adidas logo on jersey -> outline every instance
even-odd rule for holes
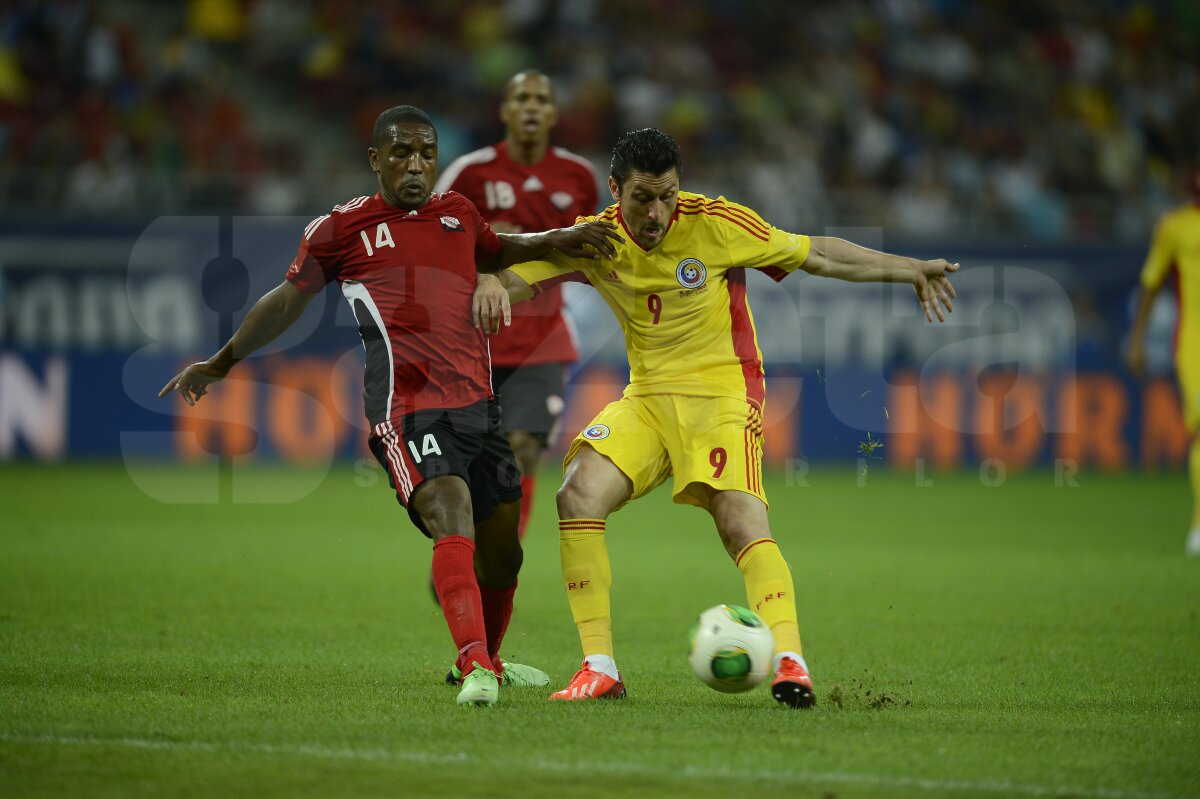
[[[622,283],[616,270],[612,270],[603,276],[603,279],[607,281],[613,283],[618,284]]]
[[[522,186],[522,189],[527,192],[532,192],[544,190],[544,186],[540,180],[534,175],[530,175],[526,180]]]

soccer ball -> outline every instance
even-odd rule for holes
[[[689,662],[696,676],[707,685],[721,692],[734,693],[749,690],[763,681],[771,671],[774,649],[774,642],[770,629],[761,618],[747,608],[722,604],[703,611],[691,628]]]

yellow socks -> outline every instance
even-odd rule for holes
[[[802,655],[792,579],[789,567],[784,560],[776,542],[770,538],[760,538],[750,543],[740,551],[734,561],[744,577],[750,608],[763,618],[771,630],[774,638],[776,652],[794,652],[798,655]]]
[[[611,570],[605,542],[605,519],[568,519],[560,521],[560,553],[563,577],[569,604],[579,633],[584,655],[613,655],[610,608]]]

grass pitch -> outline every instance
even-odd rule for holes
[[[340,465],[324,477],[270,468],[240,471],[225,480],[234,497],[283,497],[304,477],[318,486],[307,498],[285,504],[162,504],[137,489],[123,466],[0,467],[0,796],[577,797],[839,797],[980,796],[1140,798],[1200,796],[1200,564],[1181,555],[1190,499],[1182,476],[1079,477],[1076,488],[1056,487],[1053,474],[1030,474],[989,489],[973,476],[935,476],[931,488],[876,469],[862,487],[852,472],[813,469],[804,488],[769,479],[774,530],[794,571],[806,652],[816,680],[819,707],[808,713],[777,707],[764,689],[729,697],[703,687],[686,668],[686,632],[697,612],[715,603],[745,601],[742,583],[702,511],[672,505],[662,490],[613,516],[609,528],[617,657],[631,694],[623,703],[550,704],[545,691],[507,690],[493,709],[459,708],[441,678],[454,650],[427,588],[428,546],[371,473]],[[560,688],[579,665],[578,643],[560,583],[551,493],[557,474],[545,472],[505,654],[546,669]],[[154,473],[159,485],[190,487],[211,474],[165,466]]]

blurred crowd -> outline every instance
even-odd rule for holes
[[[438,122],[444,161],[501,137],[496,107],[504,81],[522,66],[537,66],[555,78],[561,114],[555,141],[592,158],[605,175],[608,147],[622,130],[651,125],[666,129],[684,145],[685,187],[750,203],[777,225],[810,231],[839,226],[873,226],[906,238],[1015,235],[1046,240],[1144,236],[1155,215],[1179,198],[1177,179],[1200,153],[1200,4],[1192,0],[855,0],[816,4],[746,0],[517,0],[445,3],[365,0],[193,0],[178,3],[29,0],[5,3],[0,31],[0,205],[5,212],[154,213],[219,209],[256,213],[312,213],[372,188],[364,151],[377,112],[402,101],[424,107]]]

